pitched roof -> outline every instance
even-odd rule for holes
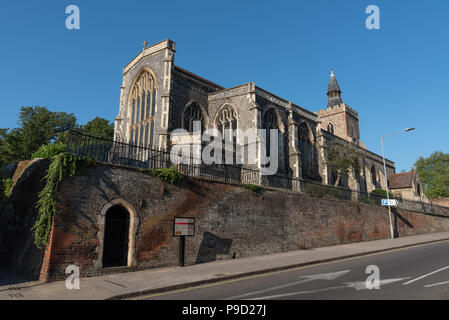
[[[225,88],[219,85],[197,75],[191,72],[176,65],[174,67],[175,71],[176,70],[187,75],[211,86],[221,90],[221,89],[225,89]]]
[[[335,76],[332,69],[332,71],[330,77],[328,88],[328,93],[327,91],[328,95],[330,92],[337,91],[341,93],[341,91]]]
[[[413,170],[409,172],[397,174],[393,174],[389,175],[388,179],[389,181],[389,188],[392,189],[410,188],[413,187],[413,183],[415,174]]]

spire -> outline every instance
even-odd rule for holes
[[[332,68],[329,82],[327,96],[328,94],[328,106],[326,107],[331,107],[342,103],[341,96],[341,91],[337,81],[334,74],[334,70]]]

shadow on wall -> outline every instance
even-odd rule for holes
[[[414,227],[411,222],[410,222],[398,212],[397,208],[394,207],[390,209],[393,214],[393,219],[394,217],[393,224],[393,228],[394,238],[398,238],[399,237],[398,224],[398,220],[400,220],[408,227],[412,229],[414,228]]]
[[[230,255],[230,250],[232,243],[232,239],[221,238],[209,232],[204,232],[203,237],[195,262],[196,264],[201,263],[216,261],[218,255]],[[232,257],[233,258],[235,257],[235,253]]]

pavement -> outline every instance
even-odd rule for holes
[[[229,280],[316,264],[372,254],[402,248],[411,247],[423,244],[449,240],[449,232],[442,232],[397,238],[371,241],[295,251],[235,259],[217,261],[183,267],[173,267],[153,269],[80,279],[80,289],[67,290],[65,281],[47,283],[29,282],[0,285],[0,300],[90,300],[121,299],[165,292],[207,284],[216,283]]]

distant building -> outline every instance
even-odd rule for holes
[[[423,191],[422,184],[416,171],[414,170],[409,172],[389,175],[389,188],[394,195],[399,198],[406,200],[410,200],[422,202],[429,202]]]

